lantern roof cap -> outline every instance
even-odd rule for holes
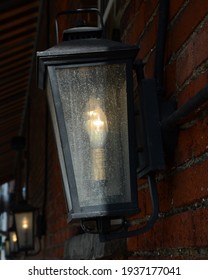
[[[82,26],[80,27],[75,27],[64,30],[63,35],[63,41],[68,41],[80,39],[98,38],[101,38],[103,33],[103,29],[98,27],[94,27]]]
[[[37,52],[37,58],[38,80],[39,88],[45,89],[45,84],[46,70],[47,66],[51,66],[72,65],[78,63],[92,63],[101,62],[120,61],[129,60],[133,62],[139,50],[139,45],[130,45],[115,41],[105,39],[95,38],[80,39],[74,40],[64,41],[44,51]]]
[[[26,201],[23,201],[20,203],[12,206],[11,210],[13,210],[11,211],[15,213],[26,212],[31,212],[35,211],[35,208],[29,204],[28,205]]]
[[[44,51],[41,51],[37,52],[37,57],[53,56],[74,55],[78,55],[98,53],[104,53],[119,52],[117,51],[129,53],[129,57],[133,55],[128,52],[134,52],[134,55],[136,55],[139,49],[138,45],[130,45],[115,41],[107,40],[108,39],[87,38],[89,39],[80,39],[76,40],[64,41],[59,44],[52,47]]]

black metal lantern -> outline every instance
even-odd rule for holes
[[[13,210],[15,223],[16,229],[17,238],[19,251],[26,251],[33,250],[34,248],[34,213],[35,209],[29,205],[27,204],[22,204],[17,207]]]
[[[64,36],[67,40],[45,51],[38,52],[37,56],[39,77],[38,78],[39,88],[47,88],[47,95],[55,134],[63,180],[64,190],[68,207],[68,216],[69,220],[78,218],[83,219],[96,218],[105,216],[118,217],[138,212],[137,196],[134,130],[133,91],[133,62],[138,52],[138,46],[132,46],[99,38],[91,38],[95,35],[100,34],[93,29],[93,33],[84,28],[65,31]],[[83,39],[80,39],[79,33]]]

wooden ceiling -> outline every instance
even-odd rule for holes
[[[41,0],[1,0],[0,3],[0,184],[14,179],[16,158],[17,154],[11,147],[11,139],[21,134],[30,80],[37,35],[40,4]]]

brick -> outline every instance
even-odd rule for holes
[[[208,230],[206,226],[207,222],[207,217],[208,209],[198,209],[192,212],[188,211],[184,213],[179,214],[169,218],[163,223],[163,228],[166,233],[164,237],[163,244],[164,247],[168,246],[173,247],[192,247],[190,246],[196,247],[208,244],[207,243],[207,230]]]
[[[151,202],[149,192],[149,188],[145,188],[138,192],[138,204],[141,212],[137,215],[137,218],[143,218],[147,215],[151,213]]]
[[[152,79],[154,77],[155,73],[155,51],[152,51],[148,58],[147,64],[146,62],[144,69],[145,77],[145,78],[150,79]]]
[[[169,1],[169,20],[172,20],[176,15],[184,3],[184,0],[179,0],[177,1]]]
[[[163,240],[163,247],[164,247],[168,246],[172,248],[177,247],[186,247],[190,246],[191,240],[193,240],[193,236],[192,223],[190,216],[191,216],[189,212],[185,212],[171,217],[166,219],[163,224],[163,229],[166,233]]]
[[[206,160],[200,164],[195,165],[179,172],[169,177],[162,181],[157,183],[157,187],[159,199],[160,212],[168,212],[172,209],[192,204],[202,199],[208,195],[207,180],[205,175],[208,169],[208,164]],[[139,200],[139,207],[142,211],[137,215],[132,216],[132,220],[143,219],[146,215],[150,215],[152,211],[150,198],[149,193],[149,188],[141,190],[138,194]]]
[[[154,48],[156,42],[157,34],[157,30],[158,18],[159,17],[155,16],[153,21],[145,30],[145,32],[141,39],[139,43],[140,47],[139,57],[144,59],[147,54]]]
[[[208,44],[208,35],[207,33],[208,23],[207,23],[194,38],[190,42],[185,48],[182,53],[178,58],[176,63],[177,65],[177,84],[180,86],[188,79],[194,70],[195,69],[200,66],[200,64],[206,60],[207,60],[208,56],[204,46]]]
[[[127,35],[126,33],[125,41],[129,43],[130,44],[135,44],[137,43],[140,36],[143,31],[143,30],[145,26],[144,12],[143,7],[144,9],[144,3],[141,8],[134,18],[134,20],[131,25],[131,26],[132,27],[127,30],[126,31]]]
[[[152,15],[157,5],[157,1],[155,0],[149,0],[148,3],[139,1],[134,1],[132,4],[131,1],[129,6],[130,6],[124,14],[121,26],[121,30],[123,30],[123,33],[126,33],[125,37],[125,41],[131,44],[140,43],[138,44],[142,43],[138,40],[145,29],[147,27],[145,27],[149,19]],[[127,24],[128,21],[128,26],[126,30],[125,27]]]
[[[207,70],[204,74],[203,72],[198,74],[199,76],[192,80],[178,95],[178,107],[180,107],[185,104],[188,100],[194,96],[207,85],[208,79],[208,73]]]
[[[139,39],[140,35],[144,30],[146,25],[153,13],[157,5],[158,0],[149,0],[147,1],[131,1],[127,9],[123,15],[121,23],[121,30],[123,30],[123,32],[127,32],[127,36],[129,40],[132,40],[132,36],[130,35],[135,34],[133,37]]]
[[[180,131],[179,135],[177,148],[175,154],[175,161],[177,165],[179,165],[189,160],[194,157],[198,157],[208,151],[208,136],[205,132],[208,128],[208,117],[206,117],[201,120],[199,120],[196,124],[185,130]]]
[[[139,11],[141,7],[144,3],[144,1],[142,0],[137,0],[133,3],[135,3],[135,11]]]
[[[147,2],[145,4],[145,12],[144,10],[145,16],[145,22],[147,22],[150,18],[154,12],[157,7],[158,3],[158,0],[148,0],[143,2]]]
[[[176,81],[177,85],[181,86],[191,74],[194,68],[194,46],[192,40],[186,47],[181,56],[177,59],[176,66]]]
[[[130,241],[131,238],[128,239],[128,243],[127,243],[129,252],[134,251],[150,250],[154,248],[160,248],[162,245],[162,235],[161,227],[161,223],[158,221],[151,230],[146,233],[133,237],[134,242]]]
[[[134,6],[135,0],[131,1],[130,1],[123,14],[121,19],[120,24],[121,31],[123,34],[126,28],[127,28],[130,23],[131,25],[133,18],[134,20],[135,13]]]
[[[128,251],[131,252],[129,251],[134,251],[136,247],[137,249],[138,245],[138,236],[133,236],[135,237],[128,238],[127,241]],[[132,229],[130,230],[135,230],[138,228],[135,226],[130,228]]]
[[[168,34],[168,40],[167,44],[168,48],[168,57],[170,57],[172,53],[177,52],[180,47],[186,42],[189,37],[207,14],[208,8],[208,2],[203,0],[197,1],[198,0],[194,0],[190,1],[186,8],[178,15],[177,19]]]
[[[172,209],[192,204],[208,196],[207,177],[204,175],[207,173],[208,163],[206,160],[200,164],[197,164],[191,167],[177,173],[172,176],[168,177],[166,180],[162,181],[158,184],[159,196],[160,200],[160,211],[164,212],[169,211]],[[162,199],[163,195],[167,199],[168,203],[164,203],[166,202]],[[162,203],[163,200],[163,205]]]
[[[190,205],[202,199],[208,195],[208,191],[205,174],[206,174],[208,169],[208,165],[207,161],[203,161],[202,163],[188,167],[184,170],[179,171],[161,181],[157,183],[157,187],[159,200],[159,204],[160,212],[168,212],[175,208],[182,207],[186,205]],[[149,189],[145,188],[138,192],[139,203],[139,207],[141,212],[131,217],[132,220],[142,219],[146,216],[152,214],[152,207],[150,198]]]
[[[202,62],[206,60],[208,57],[207,53],[204,47],[205,46],[208,44],[208,36],[207,32],[208,26],[208,22],[206,22],[206,23],[200,30],[194,38],[193,42],[194,58],[194,62],[195,68],[199,66]]]
[[[208,217],[207,219],[208,209],[198,209],[195,211],[189,211],[177,214],[173,216],[158,220],[154,227],[148,232],[137,237],[137,241],[132,244],[129,240],[127,245],[132,245],[128,247],[130,252],[136,251],[161,249],[170,248],[186,248],[195,247],[206,246],[208,239],[208,230],[207,225]]]
[[[207,226],[208,218],[207,213],[208,215],[208,209],[201,209],[197,211],[193,214],[191,218],[192,218],[193,224],[192,228],[194,237],[194,242],[193,242],[196,247],[207,246],[208,237]]]
[[[208,165],[207,161],[179,172],[173,176],[170,176],[162,181],[157,183],[158,196],[159,200],[159,212],[168,212],[175,208],[179,208],[184,206],[189,205],[201,200],[208,195],[207,181],[204,175],[207,171]],[[146,215],[150,215],[152,212],[151,202],[149,192],[149,188],[141,190],[138,194],[139,200],[139,207],[142,211],[140,213],[131,217],[131,221],[137,221],[144,218]]]
[[[172,63],[166,66],[164,76],[164,85],[167,97],[170,97],[175,93],[176,89],[176,62],[172,62]]]

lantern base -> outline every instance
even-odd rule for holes
[[[110,216],[103,216],[101,215],[94,218],[88,219],[81,219],[81,226],[84,232],[89,233],[95,233],[99,234],[100,240],[102,242],[110,241],[110,240],[122,238],[127,238],[139,235],[144,233],[148,231],[152,228],[156,221],[158,217],[159,207],[157,189],[156,181],[153,174],[148,174],[148,181],[151,200],[152,208],[152,213],[148,221],[143,226],[138,229],[128,231],[131,225],[130,221],[126,220],[126,218],[117,216],[114,217]]]
[[[118,232],[122,230],[127,230],[128,226],[128,222],[122,217],[111,217],[105,216],[107,217],[101,217],[93,219],[82,219],[81,222],[81,228],[82,228],[84,232],[88,233],[99,234],[100,236],[108,234],[110,234],[113,232]],[[101,240],[102,242],[102,237]]]
[[[78,212],[68,212],[68,223],[75,219],[80,219],[85,221],[88,220],[96,220],[101,217],[102,218],[109,217],[110,219],[114,219],[118,217],[123,217],[139,213],[141,211],[138,207],[137,202],[134,203],[126,203],[110,204],[106,204],[98,206],[81,207]]]

